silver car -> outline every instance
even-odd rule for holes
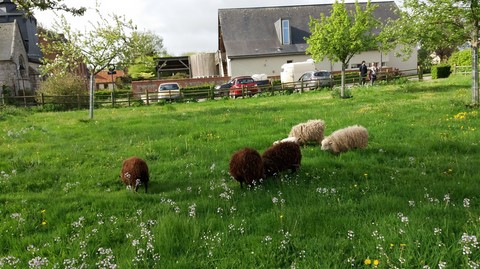
[[[301,76],[296,84],[296,89],[300,89],[303,85],[303,89],[314,89],[324,87],[333,87],[334,84],[333,77],[330,72],[325,70],[320,70],[322,71],[310,71],[305,73]]]

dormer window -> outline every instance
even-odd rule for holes
[[[281,23],[282,27],[282,44],[286,45],[287,44],[291,44],[290,28],[290,24],[288,19],[282,19]]]
[[[280,19],[275,22],[275,26],[279,42],[283,45],[287,45],[292,44],[291,39],[291,28],[289,19]]]

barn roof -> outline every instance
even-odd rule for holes
[[[226,52],[229,58],[242,57],[254,57],[264,55],[305,54],[307,46],[305,38],[310,36],[309,25],[310,17],[319,18],[321,13],[329,16],[332,8],[332,4],[319,4],[315,5],[284,6],[274,7],[219,9],[218,13],[219,41],[219,48],[222,52]],[[389,17],[394,19],[398,17],[395,12],[398,8],[394,1],[373,2],[378,8],[372,14],[381,21],[386,21]],[[291,44],[284,45],[278,37],[275,24],[280,19],[288,19],[290,23],[291,37]],[[355,9],[355,3],[346,3],[347,9],[351,10]],[[359,3],[363,10],[367,3]]]

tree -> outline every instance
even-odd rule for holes
[[[65,0],[13,0],[12,2],[16,4],[20,8],[27,12],[27,14],[31,14],[33,11],[33,9],[46,10],[50,10],[65,11],[74,15],[83,15],[87,9],[84,7],[77,8],[66,6],[68,5],[61,3]]]
[[[45,59],[41,70],[45,74],[49,74],[52,72],[58,72],[67,71],[80,60],[88,66],[90,77],[90,119],[93,118],[95,75],[113,63],[120,63],[127,65],[140,56],[143,51],[141,42],[136,31],[136,27],[133,23],[118,15],[102,16],[97,9],[99,21],[96,23],[91,23],[92,30],[83,32],[73,29],[62,15],[59,22],[56,23],[52,32],[62,34],[58,34],[53,38],[66,40],[63,42],[54,42],[44,49],[44,54],[56,53],[56,58],[52,60]]]
[[[139,48],[142,52],[138,52],[143,56],[161,57],[167,54],[163,44],[163,38],[151,31],[147,31],[143,32],[134,32],[132,35],[133,39],[138,43],[143,45]]]
[[[156,66],[155,57],[162,57],[168,54],[167,53],[163,46],[163,38],[154,33],[150,31],[144,32],[138,32],[134,33],[133,37],[138,44],[144,44],[138,49],[141,51],[137,51],[140,55],[128,68],[130,76],[133,80],[148,79],[155,77],[156,70]]]
[[[384,31],[389,37],[391,42],[416,45],[425,50],[431,52],[454,48],[469,41],[472,51],[472,105],[479,105],[478,74],[478,47],[480,10],[478,4],[478,0],[404,0],[402,12],[400,14],[400,19],[393,23]]]
[[[43,95],[49,96],[50,100],[55,102],[57,109],[68,109],[77,108],[79,105],[84,106],[88,104],[88,100],[84,98],[80,98],[79,96],[84,96],[86,83],[85,78],[82,78],[71,73],[66,73],[53,76],[49,77],[44,81],[41,82],[39,88],[36,92],[36,98],[39,103],[43,100]]]
[[[324,14],[320,14],[320,19],[310,18],[309,24],[311,36],[306,39],[308,46],[306,52],[310,54],[314,60],[320,61],[327,57],[330,61],[341,62],[342,66],[341,93],[341,97],[344,97],[345,85],[345,71],[351,58],[358,53],[372,49],[376,46],[376,37],[373,33],[374,28],[378,23],[371,13],[377,8],[368,1],[363,11],[357,1],[355,3],[355,10],[349,12],[344,2],[340,3],[336,0],[332,7],[331,15],[328,17]]]

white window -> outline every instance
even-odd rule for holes
[[[291,44],[291,38],[290,33],[291,35],[290,28],[289,20],[284,19],[281,23],[282,27],[282,42],[284,45],[287,44]]]

